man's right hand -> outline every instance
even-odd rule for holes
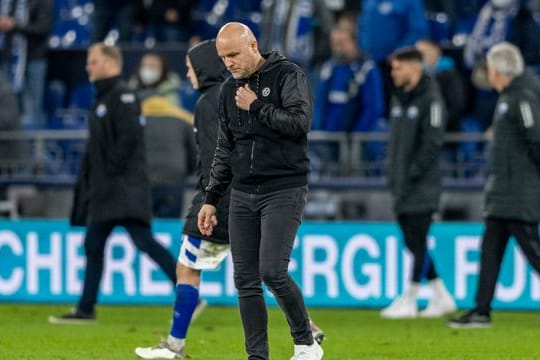
[[[197,224],[200,232],[204,235],[208,236],[212,235],[213,227],[217,225],[216,208],[215,206],[208,204],[204,204],[201,208],[198,214],[198,220]]]

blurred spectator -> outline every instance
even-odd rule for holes
[[[136,74],[131,78],[129,84],[131,88],[137,90],[139,98],[143,99],[155,95],[164,96],[172,105],[181,106],[181,102],[179,96],[180,87],[181,83],[180,78],[176,73],[170,70],[167,60],[163,56],[156,54],[150,53],[143,56]]]
[[[365,51],[376,61],[385,61],[388,56],[396,49],[401,47],[413,45],[418,40],[427,36],[427,24],[422,0],[363,0],[358,25],[358,35],[359,47]]]
[[[150,181],[152,185],[153,207],[153,215],[158,218],[180,218],[183,206],[183,188],[187,177],[196,169],[196,148],[193,127],[193,115],[171,104],[164,98],[160,96],[152,96],[142,101],[142,112],[146,119],[145,138],[146,156]]]
[[[43,105],[44,87],[47,64],[46,59],[47,39],[53,25],[53,0],[0,0],[0,57],[1,65],[12,84],[13,90],[21,96],[23,119],[23,125],[29,127],[38,127],[44,125]]]
[[[191,13],[198,1],[194,0],[141,0],[139,8],[139,15],[140,19],[147,27],[147,36],[153,37],[158,42],[188,42],[190,35]]]
[[[329,35],[333,22],[333,16],[323,0],[267,0],[262,3],[263,18],[261,24],[260,49],[265,52],[276,49],[290,60],[305,68],[311,65],[319,65],[330,57],[329,41]]]
[[[3,73],[0,72],[0,131],[13,131],[20,130],[20,120],[18,108],[17,99]],[[0,172],[4,172],[5,169],[9,169],[11,163],[19,157],[21,146],[19,145],[19,141],[5,140],[0,140]],[[1,192],[1,185],[0,187],[0,194]]]
[[[453,59],[443,55],[440,46],[436,43],[427,39],[416,41],[416,48],[421,52],[423,59],[425,71],[436,79],[442,94],[447,110],[447,131],[460,131],[460,121],[465,111],[466,103],[466,89],[464,81],[461,75],[457,70]]]
[[[137,1],[131,0],[94,0],[94,4],[95,8],[93,16],[93,26],[92,41],[95,42],[104,41],[110,30],[114,28],[118,28],[118,38],[116,40],[121,43],[131,42],[134,32],[134,25],[138,7]]]
[[[475,24],[473,30],[468,39],[464,51],[464,58],[465,64],[470,70],[479,65],[479,60],[484,60],[487,50],[496,43],[507,41],[513,43],[520,49],[526,64],[536,64],[540,63],[540,30],[536,24],[528,7],[524,6],[520,6],[519,0],[489,0],[482,8]]]
[[[473,114],[479,123],[479,127],[485,130],[490,126],[497,99],[497,93],[491,89],[487,77],[487,70],[485,55],[488,49],[496,43],[507,41],[513,43],[520,49],[526,64],[533,64],[540,63],[540,31],[527,7],[520,7],[519,0],[490,0],[482,8],[479,14],[473,30],[467,41],[464,51],[464,60],[466,67],[472,71],[472,81],[476,88],[474,95]]]
[[[386,60],[395,49],[412,45],[418,40],[427,36],[428,30],[422,0],[363,0],[360,14],[358,18],[358,40],[359,48],[368,53],[377,63],[382,74],[386,104],[389,101],[393,85],[390,75],[390,67]]]
[[[354,32],[354,28],[341,24],[334,27],[331,33],[332,58],[323,65],[321,72],[319,85],[315,99],[315,107],[312,130],[352,132],[366,132],[379,130],[383,128],[380,123],[385,109],[383,88],[380,74],[375,63],[358,49]],[[364,153],[371,159],[377,156],[374,146],[366,146]]]

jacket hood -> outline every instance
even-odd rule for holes
[[[262,73],[270,71],[276,66],[282,62],[287,60],[285,57],[274,50],[269,53],[265,53],[261,55],[265,58],[265,62],[258,72]]]
[[[199,90],[202,91],[209,87],[223,82],[229,75],[229,74],[223,62],[218,55],[215,44],[215,40],[206,40],[193,47],[188,51],[187,55],[189,58],[196,74],[199,84]]]

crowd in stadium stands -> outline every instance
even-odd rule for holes
[[[527,65],[536,71],[540,71],[540,0],[295,0],[238,1],[206,0],[191,1],[151,0],[130,1],[121,0],[0,0],[0,68],[11,85],[11,92],[18,97],[20,118],[12,128],[33,129],[86,129],[87,123],[84,111],[89,108],[94,89],[87,81],[82,64],[74,69],[78,53],[81,60],[89,44],[99,41],[118,44],[125,50],[126,69],[125,76],[143,97],[155,91],[165,96],[182,111],[193,111],[198,96],[185,79],[184,53],[192,44],[214,37],[221,25],[232,20],[245,22],[258,38],[262,52],[275,48],[305,69],[315,97],[316,108],[312,130],[353,134],[388,131],[389,103],[393,88],[387,56],[398,48],[415,45],[424,56],[425,71],[435,77],[441,89],[448,112],[447,131],[482,134],[489,129],[497,96],[486,80],[485,53],[493,44],[508,41],[517,45],[523,54]],[[483,148],[478,143],[464,142],[452,147],[448,145],[443,155],[445,159],[474,159]],[[311,155],[314,170],[319,164],[337,159],[339,149],[323,143],[312,147]],[[362,143],[360,159],[364,161],[384,161],[386,157],[384,142]]]

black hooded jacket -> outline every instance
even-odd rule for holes
[[[309,168],[309,160],[307,154],[307,134],[311,126],[313,101],[305,75],[301,68],[276,52],[263,55],[266,60],[261,69],[247,79],[237,80],[231,78],[223,84],[220,100],[220,125],[217,145],[205,202],[209,204],[216,204],[231,182],[233,188],[247,193],[262,194],[306,185]],[[247,83],[259,98],[251,104],[249,112],[239,109],[236,105],[235,97],[237,89]]]
[[[219,122],[218,118],[219,96],[222,82],[228,77],[228,72],[222,60],[218,57],[214,40],[203,42],[190,50],[187,54],[193,67],[198,80],[201,95],[196,105],[194,121],[194,128],[198,153],[197,169],[198,181],[197,190],[186,216],[183,233],[217,243],[228,243],[228,223],[229,191],[226,192],[217,209],[218,224],[211,236],[203,236],[197,228],[197,215],[204,201],[204,190],[209,182],[212,163],[217,141]]]

